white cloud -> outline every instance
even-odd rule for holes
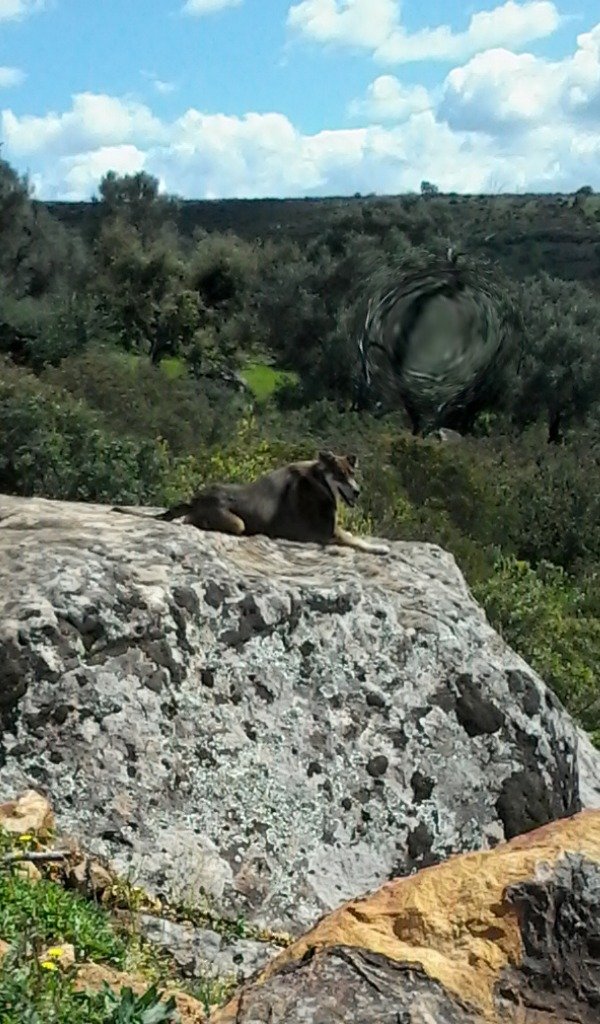
[[[239,6],[243,0],[186,0],[182,9],[183,13],[194,16],[201,16],[221,10],[230,7]]]
[[[72,110],[59,114],[52,112],[42,117],[26,115],[17,118],[10,109],[2,112],[2,133],[6,147],[18,158],[42,153],[57,156],[89,151],[105,146],[116,146],[130,141],[134,138],[140,144],[158,142],[165,134],[165,128],[146,106],[137,102],[120,99],[106,95],[86,92],[74,96]]]
[[[547,126],[582,129],[582,122],[589,121],[589,130],[600,135],[600,23],[593,30],[577,36],[577,50],[561,61],[551,61],[528,54],[516,54],[505,49],[494,49],[478,54],[463,66],[453,69],[446,78],[439,112],[454,128],[498,134]]]
[[[156,78],[153,83],[155,88],[158,93],[162,95],[166,95],[171,93],[175,91],[177,87],[176,84],[170,81],[167,81]]]
[[[46,5],[46,0],[0,0],[0,21],[19,20],[37,12],[43,9]]]
[[[396,0],[303,0],[288,10],[288,27],[305,37],[324,44],[328,43],[370,49],[378,62],[396,64],[430,60],[463,60],[483,49],[499,46],[520,48],[528,42],[551,35],[560,25],[560,17],[553,0],[525,0],[521,3],[511,0],[489,11],[480,11],[472,15],[465,31],[455,32],[448,24],[409,33],[401,24],[401,4]]]
[[[156,92],[162,95],[167,95],[176,91],[178,87],[176,83],[172,81],[159,78],[155,73],[142,70],[141,75],[152,83],[152,85]]]
[[[499,181],[505,190],[572,190],[586,183],[600,190],[600,24],[578,37],[575,51],[561,61],[550,62],[529,54],[516,54],[504,48],[489,49],[449,72],[441,89],[429,93],[420,85],[406,85],[390,74],[378,77],[351,109],[365,121],[356,127],[303,134],[281,113],[211,114],[192,108],[175,118],[158,119],[149,106],[124,98],[84,93],[74,96],[70,109],[35,117],[2,110],[3,156],[21,169],[28,169],[40,195],[49,198],[89,198],[108,169],[129,173],[143,168],[157,177],[168,191],[195,198],[350,194],[360,192],[394,193],[418,189],[421,180],[430,179],[444,191],[475,192],[494,190]]]
[[[367,94],[364,99],[352,101],[349,105],[349,115],[354,116],[366,116],[377,121],[382,120],[391,120],[400,121],[404,120],[414,113],[422,112],[431,108],[432,102],[427,89],[421,85],[404,86],[394,75],[381,75],[368,86]]]
[[[399,4],[394,0],[303,0],[289,8],[287,22],[289,28],[308,38],[321,43],[334,43],[371,49],[377,49],[393,31],[397,30],[399,23]]]
[[[26,77],[24,72],[17,68],[4,66],[0,66],[0,88],[7,88],[17,86],[23,83]]]

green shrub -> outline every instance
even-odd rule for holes
[[[160,489],[166,462],[165,448],[153,440],[138,440],[116,435],[105,428],[100,417],[82,402],[41,382],[26,371],[5,367],[0,384],[0,490],[9,493],[69,500],[136,503],[152,500]]]
[[[600,619],[594,614],[584,587],[575,583],[561,568],[543,563],[536,572],[526,562],[503,557],[498,560],[494,573],[486,581],[475,586],[474,593],[485,609],[491,623],[511,646],[530,664],[557,694],[567,708],[600,744]]]
[[[234,391],[211,381],[197,381],[183,371],[184,367],[179,360],[164,360],[160,366],[153,366],[148,359],[107,346],[100,346],[64,360],[58,368],[49,368],[42,377],[48,386],[66,391],[95,411],[99,421],[109,430],[141,440],[164,439],[175,454],[191,453],[213,444],[230,435],[241,415],[244,402]]]

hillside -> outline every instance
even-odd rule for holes
[[[177,229],[186,237],[198,230],[209,232],[231,232],[249,241],[282,236],[299,241],[311,240],[327,226],[348,220],[384,218],[390,226],[404,227],[407,212],[421,206],[448,228],[453,240],[468,245],[469,252],[494,257],[508,274],[518,277],[533,267],[543,266],[550,275],[569,280],[584,281],[595,289],[600,289],[600,197],[584,195],[518,195],[504,194],[495,196],[439,195],[430,197],[404,196],[332,197],[322,199],[178,200]],[[60,222],[89,236],[95,234],[101,213],[97,203],[50,202],[42,205]]]

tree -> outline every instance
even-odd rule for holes
[[[96,286],[99,303],[110,323],[111,330],[124,348],[148,354],[153,362],[157,363],[168,354],[174,355],[190,341],[201,322],[202,309],[198,296],[187,287],[185,266],[177,249],[166,234],[144,243],[142,232],[135,229],[122,217],[116,216],[103,225],[96,247],[96,255],[98,274]]]
[[[430,197],[435,196],[439,194],[439,190],[438,186],[424,179],[421,183],[420,188],[422,196],[426,197]]]
[[[549,443],[560,444],[565,430],[571,423],[583,421],[600,399],[600,348],[597,341],[597,325],[600,320],[600,301],[580,284],[551,278],[544,274],[537,278],[531,278],[521,286],[522,297],[521,304],[524,311],[526,343],[522,366],[516,382],[513,415],[517,426],[524,427],[543,416],[547,423]]]
[[[98,189],[102,219],[118,217],[124,220],[139,232],[143,241],[149,241],[167,222],[175,220],[178,210],[178,201],[176,197],[161,193],[158,179],[144,171],[131,175],[118,175],[113,171],[109,171],[101,181]]]
[[[79,239],[54,220],[46,210],[33,202],[31,186],[26,176],[21,177],[6,161],[0,158],[0,277],[2,290],[15,298],[39,298],[68,284],[69,289],[77,288],[85,275],[86,257]]]

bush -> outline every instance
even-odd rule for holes
[[[6,367],[0,385],[0,491],[28,496],[36,495],[65,500],[134,503],[152,502],[160,491],[168,459],[165,448],[155,441],[133,439],[115,435],[105,428],[99,415],[68,394],[49,387],[25,371]]]
[[[600,745],[600,679],[597,674],[600,663],[600,621],[591,606],[584,586],[578,586],[561,568],[543,563],[536,572],[524,561],[501,557],[488,580],[474,587],[474,594],[484,607],[491,623],[511,646],[530,664],[557,694],[567,708]]]
[[[162,438],[173,452],[179,454],[194,452],[229,436],[244,407],[244,401],[231,389],[213,382],[199,382],[181,372],[181,363],[173,373],[173,361],[156,367],[145,359],[107,346],[96,348],[64,360],[59,368],[49,368],[42,377],[49,387],[65,390],[95,411],[98,419],[107,429],[142,440]]]

